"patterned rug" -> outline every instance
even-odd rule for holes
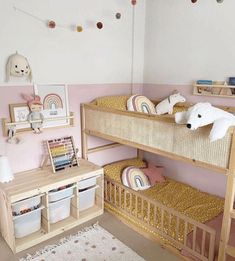
[[[26,258],[22,258],[18,261],[85,261],[144,261],[144,259],[137,254],[132,250],[117,239],[111,234],[97,224],[86,228],[74,235],[69,236],[60,240],[56,245],[50,245],[32,255],[28,254]]]

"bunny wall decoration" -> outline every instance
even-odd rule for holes
[[[13,78],[24,78],[27,80],[32,81],[32,71],[28,61],[27,58],[22,55],[21,55],[16,52],[16,53],[9,56],[6,67],[6,80],[7,82],[11,80]]]

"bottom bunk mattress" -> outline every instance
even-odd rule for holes
[[[154,209],[148,203],[148,198],[151,202],[156,201],[163,205],[180,213],[200,223],[206,223],[220,217],[224,206],[224,200],[219,197],[200,191],[188,185],[166,178],[165,182],[158,183],[152,187],[146,190],[138,191],[139,196],[143,195],[145,199],[144,202],[139,201],[138,196],[131,197],[128,193],[123,194],[117,191],[113,190],[106,184],[106,195],[109,199],[110,202],[112,197],[117,205],[124,205],[133,216],[139,216],[143,215],[143,220],[147,222],[152,226],[159,228],[162,226],[165,233],[174,239],[177,235],[179,241],[184,242],[187,235],[187,241],[190,246],[193,236],[192,231],[194,226],[190,225],[187,228],[187,233],[185,233],[185,223],[183,218],[178,222],[176,217],[164,211],[162,212],[160,208]],[[146,167],[146,163],[138,159],[130,159],[106,165],[104,169],[106,179],[109,179],[119,184],[121,183],[121,175],[124,168],[128,166],[133,166],[141,168]],[[197,235],[197,238],[200,242],[203,238]],[[190,255],[185,250],[183,255]],[[161,240],[165,238],[160,236]],[[164,214],[164,218],[160,217]],[[155,217],[159,215],[159,219]],[[201,234],[198,230],[197,234]]]

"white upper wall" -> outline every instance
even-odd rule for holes
[[[223,80],[229,76],[235,76],[235,17],[234,13],[235,7],[235,0],[226,0],[219,5],[216,0],[199,0],[193,5],[190,0],[147,0],[146,14],[145,62],[145,66],[144,83],[177,84],[188,84],[197,79],[204,79]]]
[[[26,56],[32,66],[34,82],[39,83],[56,83],[60,82],[81,84],[84,83],[131,83],[132,32],[132,26],[133,8],[130,0],[72,0],[68,1],[64,0],[23,0],[19,1],[7,0],[0,0],[0,40],[0,83],[3,83],[5,79],[5,66],[8,56],[16,51]],[[139,83],[143,83],[143,65],[145,5],[145,0],[139,0],[135,8],[135,21],[137,30],[135,30],[135,60],[134,82]],[[44,20],[53,20],[62,25],[67,25],[66,29],[62,28],[50,29],[42,22],[26,14],[14,10],[14,5],[34,16]],[[71,30],[75,24],[84,26],[84,30],[81,34]],[[104,25],[103,30],[98,30],[95,25],[100,20]],[[116,12],[120,12],[122,16],[120,20],[115,19]]]

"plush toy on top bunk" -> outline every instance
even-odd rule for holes
[[[186,100],[179,92],[175,92],[174,90],[174,93],[156,105],[156,111],[157,115],[166,114],[171,114],[173,113],[173,109],[174,105],[180,102],[185,102]]]
[[[133,111],[145,113],[150,114],[156,114],[155,107],[154,109],[154,104],[146,97],[141,95],[135,94],[137,95],[132,95],[127,101],[127,107],[128,111]]]
[[[175,114],[175,122],[179,124],[186,124],[187,128],[194,130],[198,129],[200,127],[208,125],[214,123],[210,132],[209,138],[211,142],[221,139],[225,136],[227,131],[231,126],[235,126],[235,115],[221,109],[217,108],[213,106],[209,103],[197,103],[184,112],[179,112]]]

